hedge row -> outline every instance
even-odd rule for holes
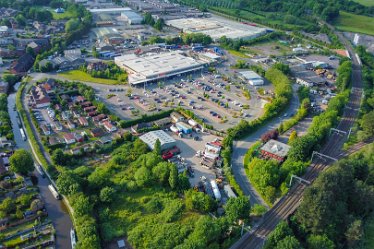
[[[122,128],[126,128],[130,127],[139,123],[149,122],[157,120],[163,118],[168,117],[174,110],[172,109],[170,110],[159,112],[153,115],[147,116],[149,115],[144,115],[140,118],[139,119],[127,120],[121,120],[119,123],[120,127]]]

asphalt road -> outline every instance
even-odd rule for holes
[[[56,248],[66,249],[71,248],[70,235],[70,230],[73,225],[66,207],[62,201],[55,199],[47,187],[50,183],[48,179],[43,177],[36,171],[34,172],[38,179],[38,185],[40,194],[42,197],[46,207],[48,214],[49,219],[51,219],[53,224],[56,231]],[[13,133],[17,148],[22,148],[31,152],[31,147],[27,140],[25,141],[22,139],[17,121],[17,111],[14,110],[15,101],[16,97],[16,93],[11,93],[8,97],[8,110],[12,124]]]
[[[259,204],[267,206],[265,202],[253,187],[250,182],[245,172],[243,161],[245,155],[249,147],[253,144],[260,139],[261,135],[270,130],[276,129],[281,123],[288,119],[291,113],[295,113],[299,106],[299,101],[297,93],[297,85],[293,85],[294,93],[292,98],[288,107],[284,112],[279,114],[279,117],[273,119],[250,135],[246,137],[239,141],[234,141],[233,147],[232,162],[232,170],[236,180],[243,191],[245,195],[249,196],[251,205],[255,204]],[[287,113],[287,117],[283,116]]]

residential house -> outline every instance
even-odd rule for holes
[[[63,111],[61,114],[61,118],[64,120],[68,120],[70,118],[71,114],[71,113],[67,111]]]
[[[74,134],[74,138],[75,138],[77,142],[84,142],[84,138],[81,134],[77,133]]]
[[[76,142],[74,135],[71,133],[67,133],[63,135],[64,139],[66,144],[72,144]]]
[[[6,37],[10,35],[10,29],[6,26],[0,26],[0,37]]]
[[[92,103],[90,101],[86,101],[82,103],[81,102],[81,106],[84,108],[87,107],[92,106]]]
[[[80,95],[76,97],[74,101],[76,103],[81,103],[85,102],[85,98],[82,96]]]
[[[89,124],[86,118],[84,117],[80,117],[79,116],[78,121],[81,126],[88,126]]]
[[[106,121],[104,121],[103,124],[104,128],[109,132],[113,132],[117,130],[117,128],[108,120]]]
[[[51,133],[51,132],[50,128],[46,125],[41,125],[41,130],[43,131],[44,135],[50,135]]]
[[[97,112],[96,111],[92,111],[88,113],[88,116],[93,117],[97,115]]]
[[[60,122],[59,121],[55,121],[53,124],[57,132],[58,131],[62,131],[63,128]]]
[[[108,68],[108,64],[105,63],[100,61],[98,62],[92,62],[88,64],[86,69],[87,69],[88,72],[95,71],[103,71],[107,69]]]
[[[283,162],[285,159],[291,147],[288,145],[272,139],[265,144],[261,147],[260,151],[263,157],[266,158],[274,159],[280,162]]]
[[[94,137],[100,137],[104,135],[106,133],[100,128],[95,128],[91,130],[90,131],[91,135]]]
[[[73,110],[73,115],[75,118],[79,118],[80,116],[80,115],[79,111],[75,110]]]
[[[44,89],[38,85],[38,86],[32,88],[30,92],[31,96],[31,100],[33,104],[34,104],[36,108],[40,108],[47,107],[51,104],[51,100],[50,98]]]
[[[89,107],[84,107],[84,109],[83,109],[85,113],[88,113],[96,110],[96,107],[94,106],[87,106]]]
[[[68,128],[73,129],[77,128],[76,127],[74,123],[69,119],[68,118],[67,123]]]
[[[93,117],[93,119],[95,122],[99,122],[107,118],[108,117],[104,114],[100,114],[98,115]]]
[[[5,136],[1,136],[3,137],[0,137],[0,146],[1,148],[8,147],[12,146],[12,141],[8,140]]]
[[[109,136],[103,136],[105,137],[101,137],[99,140],[99,143],[102,144],[107,144],[112,142],[112,138]]]
[[[17,60],[13,62],[11,66],[10,67],[10,72],[14,74],[20,75],[24,75],[33,65],[34,61],[34,59],[30,54],[26,53]]]

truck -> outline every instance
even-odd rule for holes
[[[212,187],[213,193],[216,200],[219,201],[221,200],[221,194],[218,188],[217,184],[215,180],[211,180],[210,183]]]
[[[25,133],[23,129],[24,128],[20,128],[20,130],[21,136],[24,141],[26,141],[27,138]]]
[[[171,131],[177,134],[181,133],[180,132],[180,131],[177,127],[176,128],[173,124],[170,128]]]
[[[49,183],[48,188],[51,192],[55,199],[59,200],[60,198],[61,200],[61,197],[59,193],[57,191],[55,187],[51,184],[50,185]]]

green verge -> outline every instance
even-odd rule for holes
[[[89,82],[101,84],[110,85],[122,85],[116,80],[109,79],[97,78],[93,77],[90,75],[82,71],[78,70],[70,70],[72,71],[68,71],[60,73],[57,75],[69,80],[76,81]]]

